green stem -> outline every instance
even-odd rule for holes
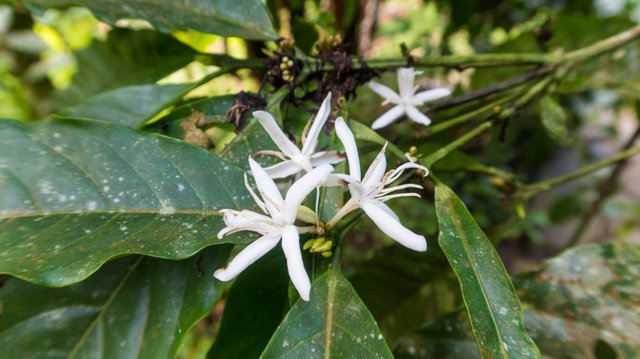
[[[617,162],[637,154],[640,154],[640,146],[636,146],[620,152],[613,156],[604,160],[583,167],[577,170],[561,176],[531,184],[523,186],[520,190],[528,196],[544,191],[556,186],[582,177],[592,173]]]
[[[475,110],[471,111],[437,124],[427,127],[421,133],[427,136],[432,135],[441,132],[458,125],[474,119],[484,114],[489,111],[494,111],[496,107],[501,105],[515,98],[517,94],[511,94],[490,103],[482,107]]]
[[[580,223],[567,244],[562,248],[565,249],[574,246],[579,242],[591,222],[591,220],[600,210],[606,199],[615,192],[615,188],[619,177],[628,161],[627,157],[616,164],[610,175],[599,183],[598,190],[598,196],[587,211],[581,218]],[[622,149],[625,150],[631,148],[635,142],[640,136],[640,125]]]
[[[509,108],[497,114],[493,120],[484,122],[462,136],[433,153],[425,157],[422,162],[425,166],[429,167],[449,154],[462,146],[474,138],[495,125],[508,119],[519,110],[525,106],[539,94],[545,90],[554,80],[552,77],[547,77],[535,84]]]
[[[429,167],[449,154],[462,146],[494,125],[493,121],[486,121],[460,137],[445,146],[425,157],[422,161],[425,166]]]
[[[372,69],[386,69],[411,66],[418,68],[443,67],[462,69],[477,67],[519,66],[530,65],[540,65],[553,63],[558,59],[553,55],[542,53],[527,53],[523,54],[482,54],[462,56],[451,55],[420,58],[416,59],[413,64],[409,64],[407,59],[372,59],[367,61],[367,66]],[[354,67],[359,68],[360,64],[354,60]]]
[[[595,43],[589,46],[573,51],[561,56],[561,62],[581,62],[608,52],[624,45],[640,37],[640,26],[637,26],[621,33]]]

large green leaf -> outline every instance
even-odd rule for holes
[[[45,8],[75,5],[88,7],[100,20],[113,24],[119,19],[140,18],[148,21],[159,30],[166,31],[188,28],[229,37],[240,37],[250,39],[266,40],[275,39],[277,35],[274,30],[268,13],[262,1],[258,0],[188,0],[176,1],[154,0],[131,0],[127,1],[113,0],[28,0],[27,4],[34,10],[40,12]]]
[[[50,288],[38,286],[16,279],[10,279],[0,290],[0,302],[5,310],[0,313],[0,344],[4,357],[27,358],[51,358],[55,357],[76,358],[173,358],[183,337],[196,322],[208,314],[220,295],[218,284],[210,273],[223,265],[229,254],[229,246],[217,246],[206,250],[186,261],[170,261],[138,256],[130,256],[109,263],[87,280],[81,283],[63,288]]]
[[[548,261],[540,271],[517,276],[514,281],[522,300],[528,307],[525,317],[528,330],[539,345],[543,354],[559,358],[593,358],[600,357],[597,352],[608,348],[620,358],[635,358],[640,352],[640,260],[640,245],[629,243],[586,245],[565,252],[561,255]]]
[[[392,245],[376,252],[373,258],[366,261],[356,268],[354,275],[349,278],[355,289],[378,323],[387,341],[393,347],[397,338],[420,327],[425,322],[447,312],[457,309],[461,301],[457,283],[442,253],[436,248],[431,248],[426,252],[422,253],[411,251],[399,245]]]
[[[125,254],[137,253],[170,259],[186,258],[209,245],[222,243],[230,240],[217,240],[216,233],[224,226],[219,209],[228,208],[251,208],[255,205],[243,185],[243,171],[221,160],[216,156],[195,146],[161,136],[137,132],[127,127],[97,121],[77,120],[52,120],[31,124],[2,120],[0,124],[0,141],[4,148],[0,155],[0,273],[8,273],[30,281],[56,286],[67,285],[86,278],[108,259]],[[233,235],[231,242],[242,241],[246,237]]]
[[[235,280],[228,295],[220,328],[216,340],[208,354],[208,358],[236,358],[240,359],[257,358],[264,349],[272,335],[288,309],[288,291],[289,283],[285,259],[281,250],[273,250],[246,270]]]
[[[160,85],[150,84],[152,85],[134,85],[120,88],[93,96],[75,106],[67,108],[60,112],[62,117],[92,119],[122,124],[137,128],[142,126],[162,110],[172,105],[179,100],[197,85],[195,84],[182,84]]]
[[[330,268],[313,283],[309,302],[299,300],[287,315],[270,341],[261,357],[266,358],[392,358],[390,351],[373,318],[348,281],[334,268]]]
[[[78,64],[78,72],[74,75],[72,85],[55,97],[61,106],[66,107],[78,103],[91,96],[120,87],[132,85],[152,84],[194,60],[194,51],[171,36],[150,30],[142,30],[138,31],[116,28],[109,31],[107,41],[95,41],[88,47],[79,51],[75,54]]]
[[[527,329],[545,357],[569,359],[612,358],[635,358],[640,351],[640,279],[637,274],[640,270],[640,245],[627,243],[618,244],[586,245],[567,251],[558,257],[549,260],[541,270],[516,276],[514,283],[525,306],[525,322]],[[403,338],[395,351],[398,358],[479,358],[480,354],[474,342],[472,332],[466,313],[458,312],[429,323],[421,330]]]
[[[439,227],[439,243],[458,278],[473,330],[482,356],[487,358],[508,357],[529,358],[539,357],[538,349],[525,330],[521,305],[508,275],[500,258],[489,240],[476,223],[461,200],[445,185],[439,183],[436,187],[435,201]]]

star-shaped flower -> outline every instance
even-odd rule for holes
[[[271,114],[265,111],[257,111],[252,114],[260,123],[270,136],[281,152],[271,151],[262,151],[262,153],[276,155],[284,161],[265,169],[272,178],[282,178],[297,174],[302,171],[308,172],[318,166],[325,164],[334,164],[345,160],[336,151],[316,152],[318,137],[330,113],[331,93],[329,93],[320,107],[311,127],[303,141],[303,145],[301,150],[286,136],[280,128]]]
[[[423,113],[416,108],[422,105],[450,95],[452,91],[446,88],[436,88],[417,93],[415,93],[418,87],[414,87],[414,81],[415,75],[421,74],[421,71],[416,71],[412,68],[399,68],[397,71],[399,94],[388,87],[372,81],[368,83],[368,86],[379,95],[385,99],[383,105],[389,102],[396,105],[374,121],[371,127],[375,130],[385,127],[397,120],[405,114],[412,120],[425,126],[430,124],[431,120]]]
[[[217,234],[219,239],[225,235],[242,231],[251,231],[259,233],[263,236],[251,243],[234,258],[226,268],[217,270],[213,276],[222,281],[228,281],[234,278],[250,265],[276,246],[281,240],[291,281],[303,300],[308,301],[311,287],[309,278],[305,270],[301,254],[299,240],[299,234],[315,231],[317,227],[298,227],[294,224],[298,215],[298,210],[307,195],[325,181],[329,173],[333,171],[333,167],[326,164],[313,169],[292,184],[286,195],[283,199],[274,181],[265,170],[254,159],[249,158],[250,167],[258,189],[260,198],[254,193],[245,177],[245,183],[252,196],[264,214],[246,210],[239,211],[228,209],[222,210],[226,227]]]
[[[381,231],[405,247],[418,251],[426,251],[427,245],[425,237],[412,232],[401,224],[398,217],[384,202],[393,198],[411,196],[421,197],[416,193],[393,193],[397,191],[412,188],[419,189],[423,187],[416,184],[406,184],[388,187],[387,186],[396,181],[406,169],[415,168],[424,171],[426,176],[429,172],[425,167],[412,162],[408,162],[386,173],[385,145],[369,167],[363,178],[361,176],[359,157],[354,137],[352,133],[342,118],[337,118],[335,125],[336,133],[341,141],[346,152],[349,166],[349,175],[339,174],[331,175],[332,179],[339,178],[348,183],[351,197],[345,204],[327,224],[329,229],[348,213],[358,208],[362,209]]]

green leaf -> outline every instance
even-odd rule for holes
[[[397,338],[419,328],[427,321],[445,313],[455,310],[461,302],[461,298],[456,281],[442,253],[435,247],[423,253],[412,251],[399,245],[393,245],[377,251],[373,258],[366,261],[356,268],[355,273],[349,280],[378,323],[385,338],[393,347]]]
[[[336,269],[332,268],[313,282],[310,300],[306,302],[300,299],[287,315],[262,354],[262,358],[392,358],[390,351],[373,318],[350,284]]]
[[[544,357],[570,359],[595,358],[634,358],[640,351],[640,280],[637,275],[640,270],[640,245],[629,243],[587,245],[568,250],[561,255],[548,261],[541,270],[519,275],[514,278],[514,283],[525,306],[525,325]],[[424,329],[402,338],[395,352],[397,358],[479,358],[480,354],[474,342],[471,327],[465,312],[458,312],[438,319],[426,325]]]
[[[215,246],[186,261],[170,261],[138,256],[130,256],[111,262],[84,282],[64,288],[50,288],[38,286],[15,279],[8,280],[0,290],[0,301],[5,309],[0,316],[0,345],[3,349],[3,355],[18,358],[45,358],[54,357],[77,358],[101,357],[110,358],[173,358],[183,337],[196,322],[206,316],[220,297],[219,284],[211,275],[212,271],[223,265],[228,256],[230,246]]]
[[[525,330],[521,306],[512,284],[501,260],[492,244],[476,223],[461,200],[445,185],[437,184],[435,194],[436,211],[439,225],[439,243],[458,278],[473,330],[482,356],[488,358],[503,357],[534,358],[539,356],[538,349]]]
[[[223,96],[208,98],[183,105],[174,109],[171,113],[152,123],[144,127],[144,131],[156,132],[166,136],[185,140],[185,129],[183,125],[184,121],[193,119],[196,115],[204,127],[206,126],[225,122],[225,116],[235,99],[234,95]]]
[[[68,107],[78,103],[91,96],[120,87],[132,85],[152,84],[193,61],[195,52],[190,48],[169,35],[150,30],[143,30],[137,31],[126,29],[115,28],[108,32],[108,37],[106,41],[95,41],[88,47],[79,51],[75,54],[78,64],[78,72],[74,75],[72,83],[69,88],[55,96],[61,107]]]
[[[546,95],[540,99],[539,106],[541,121],[548,134],[554,139],[563,142],[567,142],[567,115],[563,108],[561,107],[553,97]]]
[[[640,352],[640,263],[640,245],[635,243],[611,243],[586,245],[572,249],[548,261],[541,270],[515,277],[514,282],[523,301],[528,307],[525,317],[528,331],[538,344],[543,354],[563,358],[597,358],[596,352],[602,348],[609,348],[620,358],[633,358]]]
[[[135,85],[116,89],[96,95],[77,105],[63,110],[59,114],[64,117],[91,119],[116,123],[139,128],[164,109],[172,105],[194,88],[197,84],[174,84],[172,85]]]
[[[227,298],[220,328],[215,342],[207,355],[210,358],[257,358],[264,349],[273,333],[284,316],[288,308],[288,292],[289,282],[285,259],[281,250],[274,250],[253,264],[238,277],[233,284]]]
[[[236,235],[230,240],[218,240],[215,235],[224,225],[219,210],[225,208],[251,208],[255,206],[243,185],[243,171],[221,160],[216,156],[200,148],[162,136],[140,133],[123,126],[96,121],[78,120],[50,120],[31,124],[2,120],[0,124],[0,141],[4,148],[0,155],[0,273],[7,273],[33,282],[56,286],[68,285],[86,278],[108,259],[125,254],[136,253],[170,259],[179,259],[191,256],[206,246],[227,242],[240,243],[248,238]]]
[[[36,12],[42,12],[45,8],[75,5],[88,7],[100,20],[112,24],[121,19],[138,18],[146,20],[159,30],[168,32],[177,29],[192,29],[229,37],[237,37],[260,40],[273,40],[278,36],[273,28],[269,15],[261,0],[189,0],[175,1],[153,0],[132,0],[124,2],[119,0],[28,0],[27,5]]]

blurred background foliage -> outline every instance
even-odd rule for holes
[[[581,65],[551,94],[527,108],[500,128],[493,129],[432,168],[461,196],[480,226],[495,243],[511,273],[539,268],[541,261],[555,254],[577,235],[580,241],[640,242],[640,164],[636,158],[617,170],[623,173],[612,175],[616,165],[587,178],[557,187],[520,204],[500,176],[465,170],[471,162],[514,174],[521,182],[530,183],[570,171],[613,154],[638,136],[638,112],[640,108],[640,46],[635,43]],[[456,2],[412,0],[267,0],[281,36],[294,38],[300,51],[310,54],[317,39],[339,33],[350,52],[369,58],[402,57],[401,42],[416,56],[465,55],[480,53],[565,52],[584,46],[640,23],[640,2],[633,0],[461,0]],[[204,54],[226,54],[242,59],[261,56],[261,43],[201,33],[193,30],[162,33],[147,31],[151,25],[139,20],[120,20],[114,28],[97,20],[85,8],[50,9],[34,16],[22,2],[0,2],[0,117],[31,121],[45,118],[85,97],[125,85],[192,83],[219,69],[197,60]],[[452,274],[435,244],[426,255],[397,250],[365,219],[351,238],[344,254],[345,273],[350,275],[354,286],[372,312],[389,343],[405,343],[401,350],[411,351],[403,336],[442,314],[462,308],[461,298]],[[259,91],[263,74],[249,69],[218,77],[191,92],[176,104],[176,111],[165,110],[155,115],[156,119],[190,116],[184,106],[207,106],[195,101],[214,96]],[[436,68],[426,70],[418,85],[422,87],[447,86],[461,94],[490,85],[525,71],[517,67],[460,70]],[[407,122],[381,131],[382,135],[404,150],[419,139],[418,153],[427,154],[469,130],[468,126],[456,127],[429,139],[424,128]],[[432,189],[426,182],[425,201],[401,200],[389,203],[407,226],[433,240],[437,233],[434,214]],[[180,354],[185,358],[202,357],[211,344],[222,308],[218,306],[212,315],[193,329]],[[348,116],[367,124],[386,110],[377,105],[381,100],[365,86],[348,105]],[[224,110],[216,109],[206,134],[217,152],[234,136],[233,127],[224,123]],[[486,104],[486,102],[437,111],[432,115],[435,124]],[[394,309],[375,300],[388,294],[403,293]],[[310,114],[303,111],[286,112],[302,126]],[[395,72],[384,73],[378,80],[394,88]],[[394,268],[392,272],[378,270],[381,256]]]

